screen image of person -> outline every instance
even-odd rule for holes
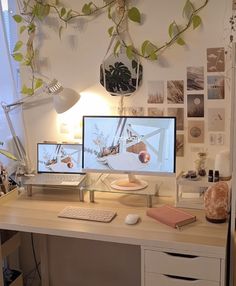
[[[81,156],[82,146],[79,144],[54,144],[38,143],[38,172],[44,172],[67,173],[77,173],[81,172]]]
[[[83,169],[88,170],[114,172],[155,173],[175,173],[175,118],[171,117],[137,117],[103,116],[85,116],[83,122]]]

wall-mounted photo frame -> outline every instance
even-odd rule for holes
[[[199,121],[195,120],[189,120],[188,123],[188,142],[191,143],[204,143],[204,122],[203,120]]]
[[[152,117],[159,116],[163,116],[164,114],[164,110],[163,108],[149,107],[147,109],[148,116],[154,116]]]
[[[184,130],[184,108],[168,108],[167,110],[167,114],[168,116],[172,116],[176,117],[176,129],[179,130]]]
[[[209,108],[208,111],[208,131],[225,131],[225,109],[223,108]]]
[[[204,117],[204,95],[202,94],[188,94],[187,97],[187,116],[190,117]]]
[[[160,104],[164,103],[164,81],[148,81],[147,84],[148,91],[147,102],[149,104]]]
[[[177,134],[176,137],[176,156],[179,157],[183,157],[184,155],[184,134]]]
[[[211,100],[220,99],[224,99],[225,97],[225,90],[224,92],[225,87],[224,76],[222,75],[215,75],[213,76],[207,76],[207,85],[208,99]]]
[[[204,90],[204,67],[200,66],[202,67],[187,67],[187,89],[188,91],[195,90]]]
[[[208,48],[207,51],[207,71],[210,72],[224,72],[225,70],[225,51],[223,47],[219,48]]]
[[[168,80],[167,83],[167,103],[170,104],[183,104],[184,102],[184,81],[182,80]]]

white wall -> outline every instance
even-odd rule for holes
[[[71,25],[63,32],[62,39],[59,39],[57,27],[54,20],[49,21],[40,29],[39,44],[40,71],[49,77],[59,79],[64,86],[70,87],[80,92],[87,90],[82,95],[82,100],[76,107],[76,111],[71,115],[57,115],[51,104],[40,106],[24,111],[30,156],[35,165],[36,153],[36,143],[43,140],[74,141],[74,134],[79,132],[80,122],[82,114],[109,114],[114,112],[114,107],[119,105],[119,99],[109,95],[99,83],[99,68],[107,49],[109,41],[107,29],[112,25],[105,14],[90,21],[82,20]],[[210,146],[207,130],[208,107],[224,107],[226,115],[226,126],[229,126],[231,112],[227,112],[230,105],[229,79],[227,79],[230,74],[229,56],[225,57],[228,64],[226,69],[225,100],[207,101],[207,89],[206,48],[223,47],[228,46],[230,29],[228,21],[231,10],[231,1],[214,0],[209,2],[208,6],[200,13],[203,21],[201,28],[194,31],[190,30],[186,33],[185,38],[187,45],[183,47],[176,45],[166,50],[157,62],[142,61],[144,69],[143,83],[137,93],[125,99],[125,106],[144,107],[147,115],[147,103],[148,81],[164,80],[165,84],[167,80],[184,80],[185,106],[185,125],[184,129],[185,141],[185,157],[177,160],[177,169],[193,169],[197,151],[207,150],[209,154],[208,168],[214,168],[214,155],[222,149],[228,149],[229,143],[229,128],[224,133],[225,140],[224,145]],[[172,1],[151,0],[147,1],[134,1],[137,6],[143,14],[143,25],[131,24],[130,30],[134,43],[138,45],[148,38],[158,44],[168,41],[168,26],[174,19],[179,23],[183,23],[182,12],[185,0]],[[187,103],[186,70],[187,66],[204,66],[205,87],[204,91],[205,103],[205,144],[188,144],[187,139],[188,122],[186,112]],[[67,1],[69,6],[79,10],[82,5],[83,1]],[[71,129],[69,134],[61,134],[60,127],[63,121]],[[165,111],[172,105],[163,104]],[[199,6],[203,1],[198,0],[194,3]],[[23,78],[27,77],[27,71],[23,70]]]

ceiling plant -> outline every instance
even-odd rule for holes
[[[112,25],[107,32],[110,37],[117,36],[115,45],[113,50],[114,54],[118,54],[121,48],[125,48],[127,57],[131,60],[136,56],[149,60],[154,61],[158,60],[159,54],[165,51],[169,47],[175,44],[185,46],[184,33],[188,30],[197,28],[202,24],[202,20],[198,13],[207,5],[210,0],[204,0],[200,6],[196,6],[191,0],[186,0],[183,10],[184,23],[179,24],[174,20],[169,24],[168,31],[168,39],[164,43],[160,43],[146,39],[143,42],[139,48],[133,44],[127,43],[122,36],[124,29],[128,30],[130,22],[134,22],[140,24],[142,23],[142,14],[138,8],[134,6],[130,7],[130,0],[103,0],[100,7],[93,2],[85,3],[82,7],[81,11],[77,11],[70,7],[66,6],[59,0],[18,0],[20,10],[18,14],[13,15],[14,20],[19,24],[19,33],[26,41],[19,39],[16,43],[12,55],[14,59],[30,69],[32,76],[29,86],[23,84],[21,92],[26,95],[33,95],[36,89],[43,85],[43,80],[36,76],[36,61],[37,49],[34,44],[34,40],[36,36],[39,25],[42,25],[47,17],[55,16],[60,20],[60,25],[58,32],[60,38],[68,25],[73,21],[79,18],[90,18],[95,16],[99,16],[102,12],[106,12],[108,17],[111,21]]]

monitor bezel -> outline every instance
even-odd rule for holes
[[[79,172],[57,172],[43,171],[39,171],[39,145],[69,145],[69,146],[73,145],[80,146],[81,148],[81,152],[83,152],[83,144],[79,143],[69,143],[47,142],[41,142],[37,143],[37,173],[40,174],[84,174],[83,170],[82,169],[82,159],[81,162],[81,171]]]
[[[82,143],[83,141],[82,148],[82,170],[83,172],[92,173],[99,173],[118,174],[128,174],[154,176],[167,176],[169,177],[176,176],[176,124],[176,117],[172,116],[136,116],[116,115],[84,115],[83,118],[83,122]],[[174,136],[174,151],[173,155],[174,157],[173,168],[173,172],[157,172],[159,171],[151,172],[139,171],[119,170],[103,169],[97,170],[99,169],[84,168],[84,147],[85,149],[84,143],[85,129],[85,125],[84,123],[86,118],[121,118],[119,117],[126,118],[134,118],[159,119],[174,119],[174,131],[175,129]]]

